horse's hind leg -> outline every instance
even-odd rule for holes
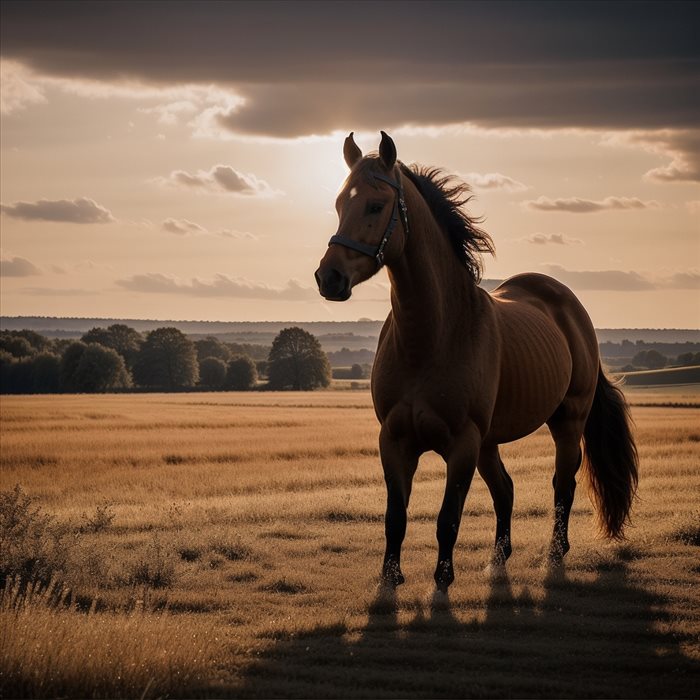
[[[576,481],[575,477],[582,461],[581,443],[584,421],[578,419],[553,417],[548,423],[551,432],[555,443],[556,454],[555,459],[555,473],[553,479],[555,515],[553,533],[549,553],[550,561],[554,563],[560,563],[570,547],[568,539],[568,524],[576,487]]]
[[[499,453],[498,445],[492,445],[481,449],[477,466],[479,473],[487,485],[492,498],[497,521],[493,563],[502,565],[508,559],[512,552],[511,539],[511,520],[514,494],[512,480],[506,471]]]

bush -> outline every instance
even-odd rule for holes
[[[201,385],[209,388],[218,389],[222,387],[227,377],[227,365],[223,360],[215,357],[207,357],[199,361],[199,381]]]
[[[15,577],[26,583],[32,581],[47,585],[57,576],[65,574],[68,556],[67,529],[56,524],[51,516],[43,514],[40,508],[34,505],[35,499],[29,496],[17,485],[13,490],[0,492],[0,588],[4,587],[9,578]]]
[[[233,358],[228,364],[226,378],[226,388],[238,391],[246,391],[254,388],[257,381],[257,371],[255,362],[248,356],[243,355]]]
[[[81,342],[71,344],[66,350],[61,361],[60,372],[62,386],[68,391],[89,392],[103,392],[115,389],[125,388],[131,386],[131,379],[127,370],[122,356],[114,350],[95,343],[86,344]]]

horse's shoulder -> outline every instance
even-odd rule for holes
[[[550,300],[558,300],[563,297],[575,298],[573,292],[565,285],[552,277],[539,273],[529,272],[516,275],[505,280],[490,294],[496,299],[525,300],[529,297]]]

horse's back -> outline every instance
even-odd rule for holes
[[[492,292],[501,338],[501,365],[499,390],[492,420],[490,439],[495,442],[506,442],[526,435],[547,421],[566,398],[581,396],[581,404],[587,404],[595,388],[598,364],[597,342],[592,324],[585,310],[571,290],[553,278],[535,273],[525,273],[508,279]]]

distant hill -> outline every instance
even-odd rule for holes
[[[269,346],[279,331],[290,326],[299,326],[318,337],[325,351],[337,353],[345,349],[350,351],[375,350],[383,321],[364,319],[353,322],[339,322],[321,321],[313,322],[279,321],[244,322],[140,319],[42,317],[16,317],[0,316],[0,329],[5,330],[31,329],[51,338],[76,338],[96,326],[105,327],[115,323],[123,323],[142,332],[165,326],[173,326],[196,339],[210,335],[227,342],[257,344]],[[700,343],[700,329],[597,329],[599,343],[611,342],[620,344],[622,340],[651,343]]]

